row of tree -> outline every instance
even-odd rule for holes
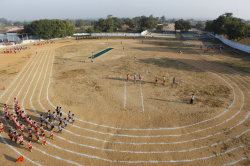
[[[131,29],[136,27],[141,29],[142,31],[148,29],[152,29],[156,28],[157,22],[153,16],[154,15],[148,16],[150,17],[143,16],[131,19],[129,18],[124,19],[120,19],[111,15],[108,15],[106,19],[104,19],[102,18],[95,22],[95,23],[94,27],[90,27],[86,30],[88,33],[92,33],[97,32],[97,33],[102,32],[112,32],[122,28],[122,27],[124,24],[128,25]]]
[[[12,22],[11,20],[8,20],[4,18],[0,18],[0,26],[6,26],[4,27],[9,26],[18,26],[18,27],[22,26],[26,24],[28,24],[28,22],[27,21],[19,22],[21,21],[16,21]]]
[[[22,32],[20,33],[28,33],[36,36],[40,38],[54,38],[67,36],[71,36],[74,34],[75,30],[75,26],[71,25],[69,21],[65,20],[54,19],[50,20],[47,19],[43,20],[34,21],[28,24],[24,25],[24,28]]]
[[[250,37],[250,25],[245,21],[239,18],[233,17],[233,13],[226,13],[222,15],[220,15],[217,19],[213,20],[210,20],[206,21],[206,25],[205,30],[210,32],[214,34],[223,35],[227,36],[229,40],[236,40],[238,41],[244,38],[249,37]]]

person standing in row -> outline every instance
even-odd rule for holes
[[[163,76],[163,83],[165,86],[165,76]]]
[[[134,73],[134,82],[136,82],[136,73]]]
[[[193,93],[191,99],[190,104],[193,104],[194,96],[194,95]]]
[[[157,84],[158,80],[158,75],[155,80],[155,84]]]
[[[173,79],[173,88],[175,85],[175,76]]]
[[[129,74],[127,74],[127,81],[129,81]]]

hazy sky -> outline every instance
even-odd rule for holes
[[[105,17],[109,14],[111,14],[115,17],[132,17],[145,15],[148,16],[152,14],[156,17],[159,17],[163,15],[167,18],[187,18],[214,19],[226,12],[232,12],[236,18],[237,17],[244,19],[250,19],[250,0],[210,0],[206,1],[202,0],[21,0],[23,1],[17,0],[0,0],[1,9],[0,12],[0,18],[5,18],[14,21],[19,20],[21,21],[26,20],[51,19],[77,19],[98,18]]]

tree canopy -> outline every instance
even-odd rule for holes
[[[40,38],[54,38],[58,37],[71,36],[74,34],[75,28],[73,25],[71,25],[69,21],[65,20],[54,19],[50,20],[46,19],[44,20],[42,20],[34,21],[28,24],[26,24],[25,23],[23,32],[26,33],[30,33]]]
[[[205,30],[210,32],[214,34],[222,35],[226,35],[227,36],[229,40],[237,40],[237,41],[247,37],[250,37],[250,27],[247,23],[247,22],[242,20],[242,19],[234,17],[232,13],[226,13],[222,15],[220,15],[217,19],[213,20],[210,20],[206,21],[206,25]]]
[[[75,26],[78,27],[85,26],[86,24],[86,22],[84,20],[80,19],[75,21]]]
[[[140,26],[142,30],[151,29],[157,28],[156,27],[157,23],[153,17],[153,15],[151,15],[148,17],[142,16],[140,23]]]
[[[175,21],[175,30],[179,30],[184,31],[182,30],[188,31],[190,28],[191,30],[190,21],[186,20],[188,21],[186,21],[182,19],[181,19],[177,21]]]
[[[108,14],[107,19],[102,19],[102,18],[98,20],[95,24],[94,28],[95,32],[112,32],[118,29],[121,29],[124,24],[124,21],[123,20],[116,17],[111,16],[113,15],[109,15]]]

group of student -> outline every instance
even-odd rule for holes
[[[13,52],[16,53],[18,50],[19,52],[23,49],[24,50],[29,48],[30,49],[30,45],[28,48],[27,44],[26,46],[17,46],[13,48]],[[12,53],[12,49],[11,48],[9,49],[5,49],[7,50],[3,49],[3,52],[9,54],[7,53]]]
[[[11,120],[16,126],[16,130],[20,130],[21,131],[20,135],[18,132],[14,132],[10,129],[8,135],[12,141],[14,137],[14,140],[17,145],[19,140],[19,145],[23,145],[24,125],[20,122],[22,121],[17,119],[18,115],[24,122],[27,122],[27,126],[31,126],[28,130],[28,139],[29,139],[27,144],[30,151],[32,150],[31,140],[33,135],[32,132],[32,127],[35,131],[35,136],[38,143],[40,139],[39,135],[41,134],[42,138],[42,145],[46,145],[46,138],[44,133],[43,124],[44,123],[45,123],[47,128],[49,123],[50,127],[50,138],[54,140],[53,135],[54,123],[57,118],[59,122],[58,128],[58,132],[61,133],[62,131],[62,123],[64,123],[64,128],[68,127],[67,126],[67,119],[62,117],[62,108],[57,107],[55,110],[57,114],[56,115],[54,111],[52,115],[49,109],[47,112],[47,115],[45,119],[41,113],[40,117],[41,125],[39,126],[35,121],[33,122],[30,116],[26,116],[24,111],[22,111],[18,102],[16,98],[14,98],[15,110],[15,114],[10,114],[9,111],[8,107],[5,103],[4,106],[4,110],[5,114],[4,115],[6,120],[10,122]],[[73,125],[75,121],[74,117],[74,114],[71,115],[71,113],[69,110],[68,117],[68,123],[71,119]],[[4,127],[2,122],[0,122],[0,132],[3,132],[3,127]],[[40,133],[38,132],[38,128],[40,129]]]
[[[165,86],[166,79],[164,75],[163,78],[163,83]],[[142,77],[141,72],[139,75],[139,79],[141,82]],[[134,82],[136,82],[136,73],[134,73]],[[156,85],[158,82],[158,75],[155,80]],[[175,78],[173,78],[173,86],[175,86]],[[127,81],[129,81],[129,74],[127,74]]]

